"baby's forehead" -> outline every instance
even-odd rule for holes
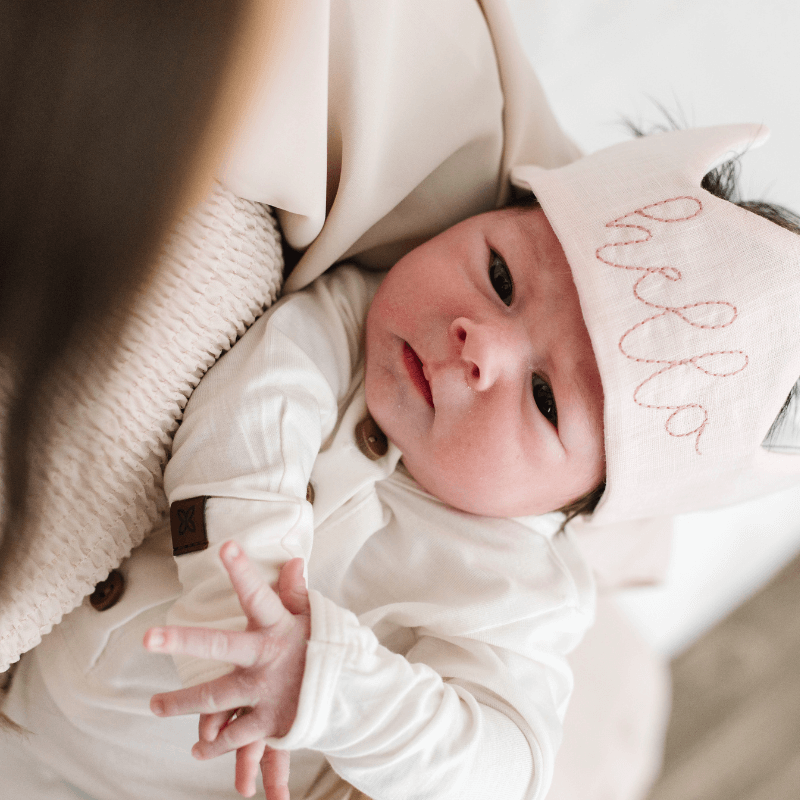
[[[523,271],[534,271],[539,279],[552,280],[558,283],[567,278],[572,285],[572,272],[564,250],[544,211],[534,198],[527,202],[507,206],[499,211],[497,217],[497,227],[502,226],[509,238],[510,245],[518,248],[516,252],[519,259],[516,268]]]
[[[555,242],[559,242],[552,228],[542,207],[534,198],[528,201],[511,204],[497,211],[497,223],[505,226],[527,241],[535,243],[544,238],[551,238]]]
[[[540,205],[533,195],[528,195],[486,215],[488,217],[493,217],[499,222],[501,221],[507,224],[517,225],[523,229],[526,227],[526,222],[534,218],[538,215],[545,215]]]

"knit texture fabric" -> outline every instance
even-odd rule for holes
[[[168,510],[161,480],[173,438],[189,395],[208,369],[278,296],[283,268],[280,232],[270,207],[239,198],[217,185],[205,203],[187,215],[168,240],[150,283],[136,296],[133,313],[126,319],[117,351],[109,358],[113,342],[100,331],[91,336],[47,388],[53,399],[31,452],[32,511],[25,529],[11,532],[14,537],[0,587],[0,673],[36,644],[137,546]]]

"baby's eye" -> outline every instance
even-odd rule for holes
[[[557,413],[554,395],[552,390],[548,383],[537,374],[534,374],[532,380],[533,397],[538,409],[542,414],[553,426],[557,427]]]
[[[503,258],[493,250],[490,250],[489,277],[492,286],[500,298],[506,306],[510,306],[513,296],[513,281],[509,270]]]

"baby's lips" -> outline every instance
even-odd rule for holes
[[[431,407],[434,407],[432,393],[430,384],[425,372],[424,364],[411,346],[405,341],[403,349],[403,358],[405,366],[411,381],[415,387]]]

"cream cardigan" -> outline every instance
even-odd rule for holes
[[[35,448],[31,466],[37,505],[35,519],[21,532],[0,590],[0,672],[5,670],[67,614],[144,539],[167,508],[162,473],[186,400],[204,373],[276,297],[281,286],[283,262],[279,229],[269,207],[238,198],[218,185],[206,202],[189,214],[168,241],[152,281],[135,301],[136,310],[125,325],[118,355],[105,372],[104,341],[92,341],[59,379],[47,432],[51,438],[48,449]]]

